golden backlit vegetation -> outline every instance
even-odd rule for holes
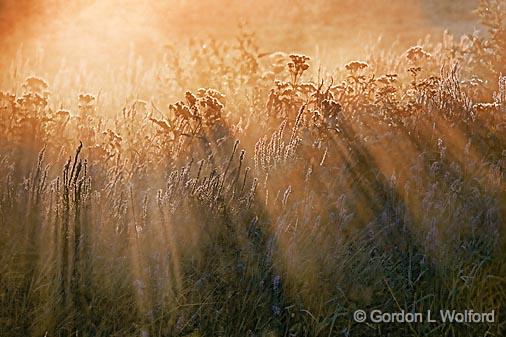
[[[506,239],[506,4],[499,0],[482,0],[476,12],[480,29],[461,38],[446,32],[439,41],[429,38],[400,50],[377,47],[360,58],[329,66],[316,56],[264,49],[258,36],[243,25],[232,40],[197,36],[186,43],[174,42],[144,52],[145,59],[132,47],[124,63],[115,64],[101,53],[86,66],[75,68],[72,59],[58,65],[49,49],[31,58],[22,53],[3,55],[0,100],[0,336],[503,336],[506,331]],[[497,312],[495,323],[466,324],[434,323],[398,324],[354,323],[352,314],[357,309],[416,312],[445,309]],[[339,12],[317,1],[308,7],[308,15]],[[81,41],[83,50],[104,51],[89,37]],[[189,10],[188,20],[205,14],[204,8],[198,15]],[[188,2],[173,2],[171,6],[185,8]],[[86,0],[72,5],[89,9]],[[4,17],[15,16],[5,9]]]

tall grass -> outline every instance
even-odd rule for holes
[[[502,2],[484,1],[479,11],[489,30],[489,35],[465,37],[458,42],[447,34],[443,43],[414,46],[401,55],[370,55],[369,59],[341,64],[336,72],[323,75],[306,55],[278,53],[259,54],[255,35],[242,33],[234,44],[211,40],[204,49],[196,41],[185,50],[167,47],[159,65],[157,80],[150,83],[151,93],[139,96],[133,91],[121,111],[110,111],[117,101],[101,92],[78,94],[71,105],[61,102],[66,92],[51,92],[51,80],[32,76],[10,92],[0,92],[0,336],[502,336],[505,332],[506,278],[504,226],[506,217],[506,78],[504,74],[504,27]],[[496,322],[469,324],[432,323],[394,324],[355,323],[352,316],[355,309],[416,312],[442,309],[496,311]],[[141,65],[135,71],[142,77]]]

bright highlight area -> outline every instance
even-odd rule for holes
[[[0,0],[0,289],[0,336],[18,337],[170,337],[239,336],[244,337],[379,336],[504,336],[506,296],[506,2],[499,0],[315,0],[311,1],[223,0],[122,1]]]

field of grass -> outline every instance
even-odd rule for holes
[[[100,21],[91,1],[78,1],[58,12],[35,1],[6,1],[0,9],[0,17],[13,25],[0,24],[5,52],[0,58],[0,337],[119,336],[123,337],[202,336],[298,337],[303,336],[502,336],[506,335],[506,5],[502,0],[462,1],[375,1],[253,2],[215,1],[199,5],[190,1],[156,2],[158,12],[168,13],[167,28],[146,34],[154,40],[167,35],[167,43],[155,46],[132,27],[115,30],[123,21]],[[356,322],[356,310],[433,314],[437,321],[405,322]],[[493,322],[445,322],[438,317],[440,310],[494,312]],[[72,31],[84,25],[86,14],[97,18],[76,41]],[[244,17],[250,21],[238,28],[223,18]],[[73,11],[84,13],[73,22],[59,19]],[[54,13],[52,24],[34,13]],[[26,39],[27,47],[14,49],[15,41]],[[26,17],[18,21],[13,19],[22,7]],[[125,43],[122,33],[141,44]],[[135,12],[135,24],[148,24]],[[365,22],[378,23],[377,32]],[[371,45],[381,33],[385,40]],[[39,41],[44,48],[29,49]]]

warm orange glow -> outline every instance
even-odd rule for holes
[[[360,321],[354,313],[380,309],[387,313],[408,313],[448,310],[499,313],[506,305],[504,281],[506,238],[506,20],[506,5],[497,0],[398,0],[210,0],[103,0],[0,0],[0,304],[0,336],[84,336],[166,337],[239,336],[276,337],[381,335],[395,337],[445,335],[460,336],[505,335],[503,321],[452,324],[444,321],[390,322]]]

